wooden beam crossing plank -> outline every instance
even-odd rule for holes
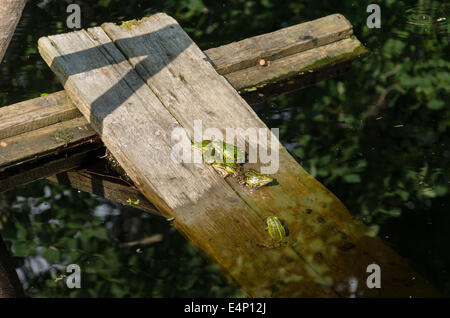
[[[236,69],[246,65],[250,65],[251,56],[259,49],[261,54],[272,59],[265,67],[254,66],[224,75],[234,88],[239,91],[250,104],[261,103],[264,99],[305,87],[319,81],[333,77],[344,71],[350,63],[344,61],[353,59],[359,56],[351,51],[358,43],[360,50],[365,51],[359,40],[346,38],[337,40],[352,33],[345,29],[351,24],[340,15],[332,15],[324,18],[304,23],[267,34],[246,39],[238,42],[240,47],[251,47],[251,54],[240,53],[242,60],[236,60],[233,54],[229,54],[229,48],[237,43],[211,49],[205,51],[212,64],[231,65]],[[0,108],[0,142],[4,139],[51,125],[61,121],[66,121],[81,115],[64,90],[56,93]],[[324,38],[320,41],[313,41],[314,48],[305,51],[307,57],[298,54],[294,54],[297,58],[291,56],[279,57],[309,47],[312,43],[303,36],[295,41],[298,33],[316,32],[315,38]],[[332,40],[335,35],[332,48],[325,60],[330,63],[322,63],[329,67],[316,69],[313,66],[318,64],[318,60],[311,57],[318,56],[323,56],[323,47],[317,46]],[[28,148],[37,150],[34,154],[30,154],[30,158],[40,158],[43,154],[47,155],[53,150],[44,148],[37,148],[31,144],[34,140],[30,139],[30,146],[26,145],[28,140],[21,138],[22,148]],[[0,169],[7,166],[12,167],[10,162],[2,161],[0,155]],[[303,70],[314,68],[314,73],[298,74]],[[80,128],[86,124],[82,119],[80,123]],[[324,21],[330,24],[326,26],[322,25]],[[271,43],[269,48],[266,43]],[[342,32],[343,28],[348,31]],[[276,36],[274,40],[269,39]],[[329,34],[323,31],[328,30]],[[267,55],[264,50],[268,50]]]
[[[281,249],[274,249],[261,253],[255,244],[265,241],[267,237],[264,231],[264,220],[252,210],[212,168],[203,164],[176,164],[170,160],[174,143],[166,132],[178,128],[184,130],[150,89],[135,72],[133,68],[99,27],[63,35],[58,35],[40,39],[39,48],[43,57],[56,73],[74,102],[97,131],[108,148],[145,196],[166,216],[175,217],[174,225],[209,256],[220,264],[250,295],[263,296],[332,296],[336,295],[312,269],[297,254]],[[146,37],[136,37],[129,43],[137,46]],[[160,30],[162,38],[171,26],[166,26]],[[290,280],[284,281],[284,286],[279,285],[288,271]],[[173,58],[179,58],[185,51],[179,51]],[[210,64],[202,60],[203,64],[213,70]],[[161,65],[161,72],[167,65]],[[223,78],[223,85],[229,85]],[[175,29],[180,30],[174,22]]]
[[[342,64],[346,59],[363,54],[367,51],[356,38],[349,38],[340,41],[318,47],[313,50],[309,50],[298,53],[274,60],[270,63],[268,67],[262,67],[258,65],[235,71],[225,75],[228,81],[232,83],[236,90],[243,92],[251,91],[253,83],[257,82],[259,86],[271,85],[282,82],[286,82],[286,79],[291,79],[308,72],[316,72],[320,70],[320,67],[331,67],[335,60]],[[261,67],[265,70],[263,73]]]
[[[272,60],[266,62],[271,62],[294,52],[303,50],[313,44],[310,55],[314,55],[314,50],[329,42],[334,43],[335,49],[343,52],[349,57],[355,58],[359,55],[352,56],[348,46],[348,41],[338,40],[351,35],[351,30],[347,30],[350,24],[343,16],[336,14],[327,17],[286,28],[270,33],[245,39],[234,43],[206,50],[205,54],[210,60],[213,65],[230,65],[236,69],[242,70],[242,65],[248,65],[250,72],[257,63],[249,62],[253,55],[271,56]],[[49,95],[0,108],[0,116],[3,120],[0,124],[0,139],[12,136],[48,125],[58,121],[70,119],[79,114],[76,108],[64,92],[60,91]],[[242,71],[235,74],[216,68],[219,74],[224,75],[236,90],[246,92],[245,89],[260,86],[268,81],[272,82],[271,73],[279,74],[280,70],[267,65],[259,68],[258,77],[263,77],[264,81],[253,77],[254,70],[249,75]],[[235,55],[228,52],[237,45],[242,48],[247,46],[253,50],[249,53],[241,52],[237,60]],[[297,70],[310,69],[317,60],[308,60],[303,58]],[[313,36],[307,36],[303,35],[295,42],[297,35],[302,32],[318,32]],[[327,41],[318,41],[304,40],[305,37],[323,38]],[[329,57],[333,57],[335,63],[339,63],[339,57],[331,53]],[[357,42],[362,50],[365,49],[356,38],[352,38],[353,42]],[[335,28],[346,28],[345,33]],[[284,53],[274,55],[271,51]],[[298,63],[294,58],[289,61]],[[324,21],[332,24],[324,25]],[[295,46],[296,50],[288,49]],[[328,32],[324,33],[324,27]],[[293,71],[291,66],[289,72]],[[243,77],[246,81],[242,82]]]
[[[207,55],[212,60],[218,73],[225,74],[258,65],[258,60],[263,59],[269,61],[281,58],[350,37],[353,33],[352,25],[345,17],[340,14],[333,14],[328,16],[304,23],[292,26],[273,32],[253,37],[249,39],[231,43],[220,47],[208,50]]]
[[[62,122],[61,122],[22,134],[0,140],[0,163],[1,161],[0,171],[6,170],[9,167],[16,166],[17,164],[39,159],[49,155],[88,143],[95,142],[98,137],[92,129],[87,123],[83,117],[78,117]]]
[[[300,72],[296,76],[293,72],[292,77],[283,78],[279,81],[258,84],[255,86],[249,86],[243,89],[239,92],[249,105],[255,105],[265,101],[266,100],[281,95],[296,91],[314,85],[319,82],[337,77],[343,74],[349,70],[352,64],[352,60],[351,59],[347,61],[343,60],[333,64],[304,72]],[[231,77],[236,73],[240,73],[245,76],[244,72],[239,71],[228,74],[224,76],[230,81],[227,76]],[[242,71],[247,71],[251,72],[251,67]],[[242,77],[246,83],[245,77]]]
[[[78,167],[83,164],[92,153],[92,147],[89,146],[83,149],[79,149],[74,153],[70,153],[58,156],[50,160],[41,160],[39,165],[28,167],[25,169],[21,167],[17,168],[21,171],[12,174],[10,173],[4,175],[0,175],[0,193],[6,191],[13,189],[18,186],[22,186],[35,181],[49,177],[50,177],[56,173],[61,173]]]
[[[10,169],[14,169],[16,165],[23,164],[60,153],[75,147],[82,147],[88,139],[90,143],[98,142],[101,147],[100,139],[64,91],[55,93],[0,108],[0,147],[0,179],[2,179],[2,173]],[[19,174],[21,169],[15,169]]]
[[[31,131],[49,124],[71,119],[80,114],[78,110],[64,91],[55,93],[12,105],[0,108],[0,118],[10,118],[11,125],[3,125],[4,136],[12,136]],[[0,183],[8,183],[0,187],[5,191],[17,186],[34,181],[29,176],[35,176],[39,179],[54,174],[63,172],[62,167],[59,163],[57,152],[63,153],[69,149],[63,148],[58,148],[52,152],[47,143],[40,143],[38,148],[28,146],[27,144],[36,146],[34,139],[18,137],[23,148],[34,149],[34,152],[30,153],[28,160],[18,167],[8,161],[0,161]],[[102,195],[106,198],[121,203],[126,202],[130,196],[130,191],[142,202],[144,202],[142,195],[131,187],[126,188],[107,177],[102,177],[96,173],[106,173],[101,169],[91,168],[91,172],[87,176],[85,171],[76,170],[68,174],[68,178],[64,179],[53,177],[51,181],[58,180],[67,185],[70,180],[73,187],[82,191]],[[320,81],[337,75],[337,72],[343,72],[342,68],[349,67],[342,62],[330,67],[325,73],[321,68],[297,77],[289,77],[288,81],[277,83],[278,88],[270,85],[258,90],[245,93],[243,97],[250,104],[260,102],[270,96],[277,96],[281,91],[287,92],[311,85]],[[86,151],[83,146],[85,137],[76,135],[71,138],[72,148],[78,145],[82,154]],[[94,130],[91,129],[92,137],[90,143],[98,143],[97,147],[91,147],[95,150],[101,147],[101,142]],[[41,158],[48,158],[49,162],[45,164],[44,174],[36,172]],[[54,131],[44,130],[48,133],[45,139],[40,132],[36,133],[46,140],[53,140]],[[78,125],[82,130],[88,124],[84,117],[79,117]],[[152,213],[153,208],[145,203],[140,206],[145,211]],[[231,77],[235,73],[230,73],[224,76],[236,88]],[[104,185],[103,191],[98,185],[94,189],[91,184]],[[21,118],[19,110],[28,115]],[[80,168],[70,164],[67,169]],[[271,73],[267,67],[263,69]],[[17,116],[10,116],[13,112]],[[29,171],[36,171],[30,175]],[[51,173],[52,167],[56,170]],[[346,40],[343,40],[335,43],[336,44]],[[251,71],[252,67],[247,69]]]
[[[35,130],[60,122],[70,120],[78,116],[79,120],[79,127],[84,127],[88,122],[81,115],[64,90],[48,95],[0,108],[0,137],[0,142],[4,139]],[[313,74],[305,71],[306,75],[294,76],[295,70],[286,75],[278,66],[278,60],[271,67],[263,68],[250,68],[224,75],[225,77],[236,89],[240,89],[244,99],[251,104],[261,103],[266,98],[275,96],[283,92],[290,92],[313,84],[319,81],[336,76],[338,72],[342,72],[345,62],[337,57],[337,70],[331,71],[314,70]],[[43,143],[41,148],[31,147],[35,140],[22,138],[23,147],[37,150],[30,157],[38,158],[52,150],[45,148]],[[298,65],[298,70],[309,66],[317,60],[298,57],[307,63]],[[332,44],[338,45],[344,50],[348,47],[343,40]],[[0,155],[0,167],[10,166],[11,162],[2,160]],[[316,54],[308,54],[313,57]],[[253,84],[259,86],[253,88]],[[74,136],[73,142],[77,141]],[[51,134],[47,137],[51,139]],[[49,134],[53,133],[49,130]],[[39,134],[43,131],[35,133]]]
[[[0,108],[0,140],[41,128],[63,121],[69,120],[82,115],[72,103],[63,90],[56,93],[7,106]]]
[[[248,191],[232,179],[227,180],[235,192],[263,219],[272,214],[287,222],[291,236],[301,243],[292,248],[295,253],[301,256],[316,273],[337,292],[342,284],[348,289],[340,294],[349,293],[349,280],[353,277],[362,282],[367,278],[367,266],[373,262],[378,262],[384,269],[384,276],[392,278],[389,288],[383,291],[383,295],[389,297],[408,294],[423,295],[432,290],[427,285],[403,260],[377,238],[368,236],[370,230],[363,224],[354,220],[341,202],[316,180],[306,173],[281,145],[277,144],[280,155],[280,168],[275,175],[277,185],[263,188],[255,192]],[[103,28],[120,49],[128,58],[132,65],[179,123],[183,126],[190,137],[194,137],[194,120],[202,119],[203,129],[218,128],[225,134],[226,127],[245,130],[249,127],[266,128],[264,124],[238,94],[207,64],[202,62],[204,55],[173,19],[165,15],[158,15],[152,18],[142,20],[138,26],[127,29],[111,24],[103,24]],[[359,294],[366,296],[379,296],[379,290],[370,289],[361,284]],[[416,289],[411,284],[411,277],[415,277]],[[143,39],[138,43],[132,43],[134,38]]]

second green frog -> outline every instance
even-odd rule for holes
[[[225,178],[231,175],[238,178],[241,184],[245,185],[253,189],[257,189],[272,182],[273,178],[268,175],[259,172],[253,169],[249,169],[244,172],[242,167],[246,157],[245,151],[235,146],[219,140],[214,141],[208,140],[203,140],[200,142],[196,142],[192,143],[192,147],[201,150],[205,162],[212,165],[214,169],[220,173],[223,178]]]

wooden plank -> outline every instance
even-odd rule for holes
[[[275,147],[279,152],[280,168],[274,176],[278,184],[252,192],[241,186],[233,179],[226,180],[233,189],[259,217],[261,221],[270,215],[275,215],[286,222],[291,237],[300,243],[285,251],[283,255],[297,255],[305,262],[305,266],[313,270],[325,285],[331,286],[335,292],[342,296],[349,296],[353,293],[359,296],[424,296],[434,294],[433,289],[397,255],[377,238],[369,236],[370,230],[363,224],[354,220],[340,201],[300,166],[278,142]],[[171,17],[161,14],[150,18],[141,20],[139,24],[129,29],[122,28],[112,24],[106,24],[102,26],[110,37],[127,57],[137,71],[168,110],[185,129],[189,136],[194,136],[194,120],[202,119],[203,129],[218,128],[225,134],[226,128],[245,129],[249,127],[267,128],[247,104],[223,78],[217,75],[214,69],[207,63],[203,63],[204,55]],[[380,264],[383,269],[383,274],[390,279],[382,290],[368,288],[365,284],[367,276],[366,267],[373,262]],[[293,292],[292,288],[303,288],[296,284],[280,287],[284,291],[277,295]],[[357,290],[351,290],[352,278],[359,282]],[[279,279],[286,281],[296,276],[285,275],[281,278],[278,274]],[[242,211],[233,210],[229,213],[241,215]],[[260,140],[258,146],[263,146],[265,140]],[[257,240],[258,236],[255,232],[252,240]],[[143,39],[136,42],[132,39]],[[235,237],[241,235],[234,232]],[[247,233],[253,232],[246,228]],[[261,223],[255,220],[255,225]]]
[[[0,7],[0,63],[2,62],[4,55],[13,35],[17,25],[18,24],[27,0],[16,0],[14,1],[2,1],[2,5]],[[1,296],[1,290],[0,293]]]
[[[260,86],[279,83],[293,78],[297,75],[302,75],[308,72],[316,72],[322,67],[331,67],[335,61],[343,62],[347,59],[363,54],[367,51],[356,38],[349,38],[319,47],[313,50],[308,50],[272,61],[267,67],[262,67],[258,65],[254,66],[225,75],[227,79],[233,86],[236,90],[240,90],[244,92],[252,89],[252,85],[256,82]]]
[[[292,92],[314,85],[319,82],[337,77],[345,73],[350,69],[352,63],[350,59],[349,61],[342,61],[336,64],[333,64],[329,66],[325,66],[313,71],[303,72],[298,73],[298,75],[292,74],[294,76],[281,79],[281,81],[267,84],[263,83],[253,86],[245,87],[239,92],[249,105],[255,105],[265,101],[265,100],[284,94]],[[231,73],[224,76],[232,75],[235,73]]]
[[[88,143],[95,142],[96,136],[95,132],[87,123],[83,117],[77,117],[73,119],[55,124],[12,137],[6,138],[0,141],[0,163],[1,161],[0,172],[12,166],[34,160],[62,151]]]
[[[41,128],[63,121],[69,120],[82,115],[67,96],[63,90],[56,93],[26,101],[0,108],[0,139],[3,139],[20,134]]]
[[[353,32],[351,23],[341,14],[334,14],[322,18],[289,27],[273,32],[254,37],[250,39],[231,43],[208,51],[207,55],[212,60],[218,73],[225,74],[258,65],[258,60],[263,59],[269,61],[281,58],[340,40],[351,36]]]
[[[0,173],[0,193],[6,191],[10,190],[18,186],[22,186],[35,181],[49,177],[56,173],[61,173],[78,167],[90,157],[93,148],[88,146],[87,148],[81,149],[74,153],[60,155],[50,160],[40,160],[38,165],[25,166],[16,168],[19,170],[6,173]]]
[[[230,276],[243,286],[249,295],[260,296],[336,296],[334,292],[322,283],[324,279],[304,264],[300,256],[286,250],[274,249],[260,253],[255,244],[265,241],[264,220],[249,207],[210,166],[199,164],[180,165],[170,160],[174,142],[166,132],[176,128],[183,129],[150,89],[135,72],[133,68],[99,27],[87,30],[39,39],[39,50],[46,61],[56,73],[69,95],[101,137],[105,144],[140,190],[158,209],[165,217],[175,217],[174,225],[209,256],[221,265]],[[169,28],[164,27],[158,32],[162,38],[170,38]],[[138,45],[146,39],[137,36],[129,45]],[[279,283],[288,271],[290,280]],[[203,64],[213,70],[210,64],[202,60]],[[175,30],[180,31],[179,25],[174,24]],[[196,46],[190,41],[189,46]],[[161,72],[166,65],[161,65]],[[223,83],[229,84],[222,78]]]

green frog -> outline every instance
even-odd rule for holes
[[[215,150],[210,140],[203,140],[200,142],[195,142],[191,144],[191,147],[200,150],[205,160],[209,163],[211,163],[215,161],[210,159],[214,159],[215,154]]]
[[[281,222],[276,216],[269,216],[266,220],[267,227],[266,228],[271,238],[270,244],[258,245],[261,247],[276,247],[289,246],[296,242],[296,239],[292,240],[287,239],[286,231]]]
[[[240,183],[249,187],[253,190],[261,187],[273,181],[273,179],[269,175],[263,174],[255,170],[251,169],[248,170],[243,173],[242,164],[240,161],[245,161],[245,151],[235,146],[219,140],[215,141],[207,140],[203,140],[200,142],[196,142],[192,143],[192,147],[198,149],[202,152],[203,157],[206,162],[212,165],[215,170],[224,178],[225,178],[231,175],[239,178]]]
[[[248,169],[250,170],[245,171],[242,183],[243,183],[251,188],[256,189],[257,189],[272,182],[273,178],[268,175],[259,172],[253,169]]]
[[[241,170],[241,165],[234,163],[217,163],[216,162],[212,163],[212,165],[215,170],[219,172],[220,175],[224,178],[225,178],[230,175],[235,176],[235,177],[239,175]]]
[[[284,240],[286,236],[286,232],[284,228],[279,219],[275,216],[268,216],[266,220],[267,227],[266,228],[273,241],[280,242]]]
[[[203,140],[200,142],[193,142],[191,146],[201,151],[206,162],[211,163],[215,162],[218,163],[232,163],[239,164],[245,161],[245,151],[233,145],[224,142],[219,140],[214,141],[208,140]]]
[[[230,175],[236,176],[240,174],[242,164],[238,163],[239,155],[244,156],[245,159],[245,152],[242,152],[241,150],[234,146],[221,141],[204,140],[200,142],[195,142],[191,145],[202,152],[204,160],[208,163],[212,165],[214,169],[220,173],[223,178],[225,178]]]

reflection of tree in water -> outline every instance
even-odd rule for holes
[[[31,296],[52,297],[155,297],[214,296],[218,297],[236,295],[236,291],[221,278],[216,267],[207,264],[193,247],[184,240],[164,218],[153,216],[129,206],[122,206],[94,196],[47,182],[39,182],[27,187],[26,197],[20,195],[21,189],[12,190],[0,196],[0,201],[8,208],[0,210],[0,228],[3,236],[12,243],[12,251],[16,257],[18,273],[27,294]],[[82,288],[71,290],[66,287],[64,279],[65,269],[68,264],[78,264],[82,271]]]

